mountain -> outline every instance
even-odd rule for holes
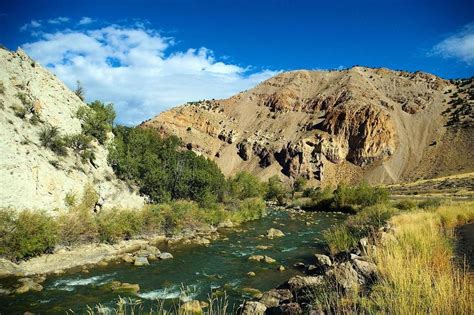
[[[143,122],[139,127],[156,129],[163,135],[177,135],[187,148],[214,160],[227,176],[242,170],[249,171],[265,179],[275,174],[290,180],[301,175],[319,184],[335,184],[341,182],[354,182],[364,179],[372,183],[391,183],[445,175],[474,170],[473,110],[474,100],[473,80],[445,80],[434,75],[421,72],[394,71],[382,68],[354,67],[346,70],[332,71],[292,71],[279,74],[261,83],[254,88],[240,93],[227,99],[190,102],[162,113],[150,120]]]
[[[20,49],[16,53],[0,48],[0,207],[18,209],[43,209],[49,211],[66,208],[67,204],[80,201],[87,187],[96,192],[96,207],[124,207],[131,208],[140,207],[144,202],[143,198],[134,192],[134,188],[117,179],[107,161],[107,145],[94,140],[89,145],[88,152],[95,158],[88,158],[72,149],[63,147],[62,137],[83,134],[81,123],[76,114],[80,108],[87,108],[86,104],[51,73],[35,62]],[[40,133],[53,129],[58,131],[56,147],[45,147],[40,138]],[[77,151],[86,152],[80,148],[76,147]]]

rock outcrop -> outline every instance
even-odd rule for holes
[[[67,197],[80,202],[86,187],[91,187],[98,195],[97,207],[118,207],[137,208],[143,206],[144,200],[131,187],[116,178],[112,169],[107,162],[108,151],[106,145],[101,145],[96,141],[92,143],[95,159],[84,160],[73,149],[66,149],[66,155],[62,156],[43,146],[39,136],[40,132],[49,126],[56,127],[61,136],[76,135],[82,132],[81,122],[76,116],[78,109],[87,105],[51,73],[28,57],[21,49],[14,53],[0,48],[0,203],[0,207],[16,209],[42,209],[48,211],[67,208]]]
[[[254,88],[223,100],[210,100],[190,103],[167,111],[140,125],[145,128],[155,128],[165,135],[172,134],[180,137],[189,149],[213,159],[227,176],[242,170],[249,171],[265,179],[277,174],[290,180],[302,176],[321,184],[335,184],[342,181],[349,182],[363,178],[372,183],[388,183],[473,171],[474,163],[468,156],[474,149],[472,108],[474,104],[473,80],[447,81],[430,74],[419,72],[414,73],[359,67],[354,67],[346,70],[336,71],[295,71],[282,73],[265,81]]]

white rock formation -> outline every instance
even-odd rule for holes
[[[61,135],[73,135],[81,132],[81,123],[76,117],[77,109],[86,105],[55,76],[31,59],[20,49],[15,53],[0,48],[0,207],[8,207],[16,210],[25,209],[43,209],[47,211],[66,208],[66,194],[74,194],[79,201],[86,186],[91,185],[99,195],[99,203],[104,207],[118,207],[137,208],[143,206],[144,200],[135,191],[117,178],[107,162],[108,149],[104,146],[94,143],[95,158],[94,165],[89,162],[83,163],[77,154],[69,148],[67,156],[61,157],[41,145],[38,134],[48,125],[58,127]],[[18,108],[25,107],[18,93],[24,94],[34,106],[36,114],[40,121],[35,123],[30,122],[33,114],[28,113],[22,119],[18,113]]]

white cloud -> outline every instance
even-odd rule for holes
[[[70,19],[67,17],[56,17],[58,18],[49,19],[47,22],[50,24],[60,24],[68,22]]]
[[[267,70],[252,73],[246,68],[217,60],[209,49],[203,48],[170,52],[175,40],[161,36],[156,31],[134,27],[124,28],[114,25],[105,28],[83,31],[66,31],[42,34],[39,40],[24,44],[23,48],[36,60],[49,68],[70,87],[74,88],[77,80],[81,81],[85,88],[88,101],[98,99],[108,102],[113,102],[118,113],[118,123],[136,124],[170,107],[190,101],[208,98],[224,98],[251,87],[277,73]]]
[[[33,20],[28,23],[24,24],[20,29],[20,31],[25,31],[31,28],[38,28],[42,26],[41,21],[35,20]]]
[[[80,25],[85,25],[90,24],[95,21],[92,18],[88,17],[82,17],[78,23]]]
[[[461,60],[469,65],[474,65],[474,22],[465,26],[462,30],[457,33],[450,36],[439,43],[433,48],[433,53],[440,55],[446,58],[456,58]]]

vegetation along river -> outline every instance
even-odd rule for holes
[[[119,295],[103,287],[114,280],[128,283],[139,284],[140,288],[138,295],[120,293],[121,297],[141,300],[144,310],[159,304],[156,300],[163,299],[169,302],[179,298],[182,288],[187,288],[187,298],[206,301],[212,292],[217,293],[226,291],[230,307],[236,309],[243,300],[251,297],[248,288],[252,288],[264,291],[275,287],[302,271],[292,266],[298,262],[311,263],[314,254],[323,251],[322,231],[333,224],[343,220],[346,215],[334,213],[315,213],[291,214],[285,211],[271,210],[265,218],[244,224],[236,228],[223,230],[220,239],[213,241],[209,246],[189,245],[175,246],[171,248],[159,248],[173,253],[174,259],[151,262],[149,266],[137,267],[126,264],[111,264],[105,267],[92,268],[88,274],[78,272],[49,277],[43,284],[44,291],[12,296],[0,296],[0,314],[22,313],[26,311],[37,313],[63,313],[69,310],[82,313],[90,306],[94,307],[100,303],[103,307],[115,307]],[[269,228],[277,228],[284,232],[285,236],[273,239],[262,237]],[[277,261],[271,264],[248,260],[250,255],[267,255]],[[276,270],[282,264],[286,270],[282,271]],[[247,276],[248,272],[254,272],[256,276]],[[263,245],[270,247],[266,249],[257,249]]]

